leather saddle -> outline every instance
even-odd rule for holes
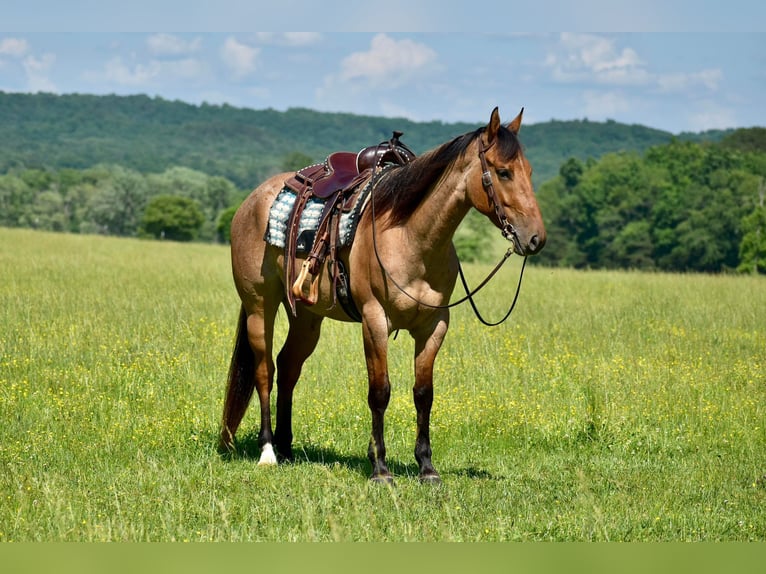
[[[403,132],[394,131],[392,138],[377,145],[364,148],[357,153],[341,151],[330,154],[323,163],[309,166],[298,171],[284,183],[297,196],[287,222],[285,245],[285,286],[287,299],[292,313],[296,314],[296,300],[312,306],[318,299],[319,271],[330,254],[330,270],[333,282],[333,307],[340,291],[342,305],[347,314],[357,320],[362,320],[351,300],[347,274],[337,256],[339,245],[339,228],[341,214],[352,210],[359,198],[363,183],[369,181],[376,169],[391,165],[403,165],[415,158],[415,154],[399,140]],[[314,237],[313,245],[296,277],[296,267],[298,235],[301,216],[308,201],[313,198],[323,199],[324,205]],[[307,294],[304,290],[304,285],[311,275],[311,280]]]

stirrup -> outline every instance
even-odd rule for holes
[[[292,287],[292,293],[296,299],[301,301],[308,305],[314,305],[318,300],[318,290],[320,275],[316,276],[311,283],[308,296],[305,296],[303,290],[303,286],[310,273],[311,262],[307,259],[303,263],[299,274]]]

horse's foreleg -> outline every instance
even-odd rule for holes
[[[280,456],[288,460],[293,460],[292,447],[292,410],[293,392],[301,373],[304,362],[314,351],[318,342],[320,334],[320,329],[323,318],[299,307],[297,318],[288,313],[290,326],[284,345],[277,357],[277,418],[275,434],[275,445]]]
[[[389,402],[391,389],[388,375],[387,362],[387,331],[375,330],[365,320],[363,325],[364,345],[368,374],[368,404],[371,412],[372,424],[372,432],[368,449],[368,457],[372,465],[372,471],[371,480],[376,482],[391,483],[393,478],[386,464],[386,451],[384,437],[384,422],[385,412]]]
[[[437,323],[435,329],[423,336],[416,336],[415,359],[415,383],[413,389],[413,396],[417,414],[417,434],[414,454],[419,466],[419,477],[422,482],[439,483],[440,478],[432,463],[432,451],[430,441],[430,417],[433,400],[433,369],[435,359],[447,331],[448,323],[446,318]]]

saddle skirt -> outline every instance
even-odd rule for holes
[[[281,248],[286,247],[287,235],[287,224],[298,196],[293,190],[286,186],[277,196],[271,206],[265,240],[271,245]],[[305,254],[311,250],[327,199],[313,197],[308,200],[300,217],[296,253]],[[351,246],[359,220],[369,197],[369,182],[359,194],[356,201],[349,211],[344,211],[340,216],[339,239],[339,247]]]

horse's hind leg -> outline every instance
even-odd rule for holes
[[[293,457],[292,450],[292,410],[293,392],[301,373],[304,362],[313,353],[319,340],[322,317],[299,307],[295,318],[288,312],[290,323],[289,330],[284,344],[277,358],[277,418],[275,436],[275,445],[280,456],[291,461]]]
[[[274,370],[272,355],[273,326],[277,307],[272,305],[267,308],[260,306],[253,312],[248,314],[243,306],[240,316],[234,352],[232,357],[224,406],[220,444],[223,448],[232,449],[234,445],[234,436],[248,407],[254,388],[257,392],[260,404],[261,422],[259,437],[259,444],[262,450],[259,464],[275,464],[276,460],[272,447],[273,439],[271,423],[270,399]]]

